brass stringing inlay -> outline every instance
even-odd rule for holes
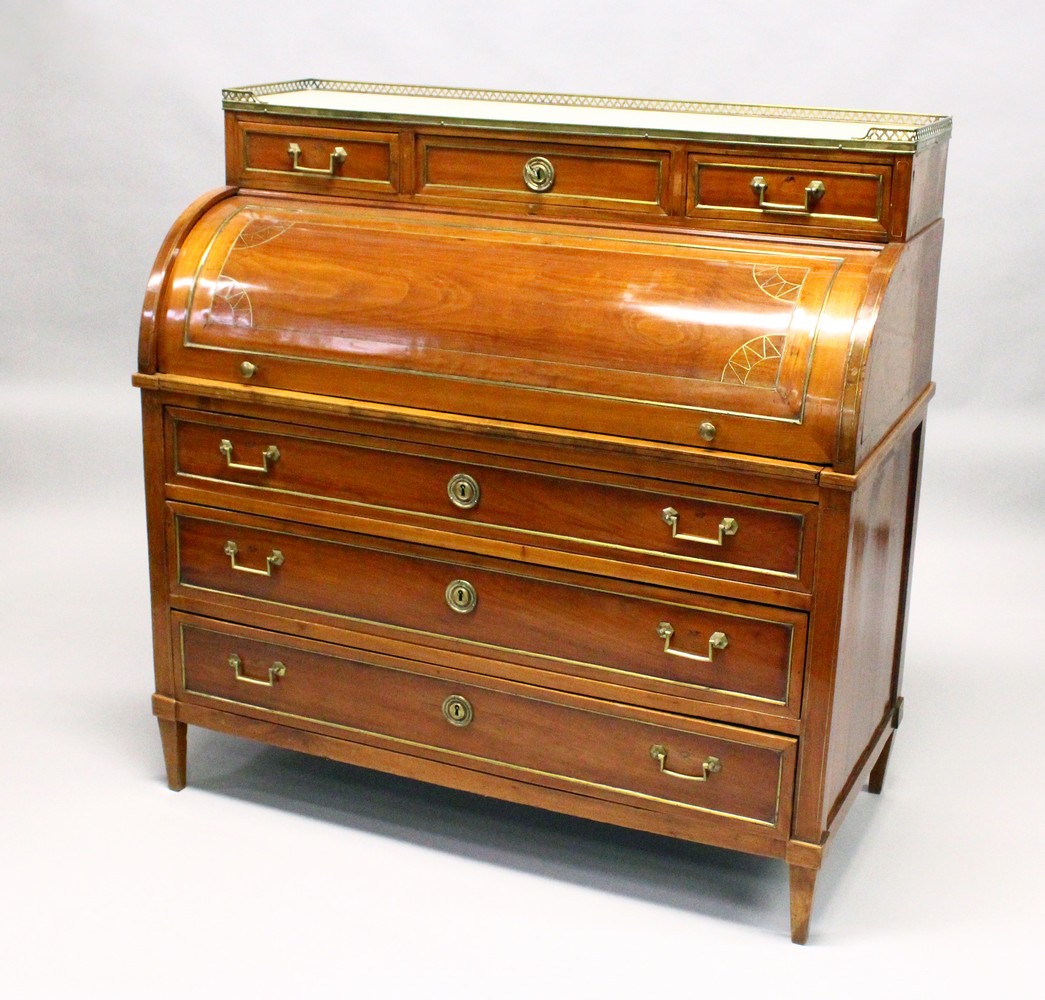
[[[275,239],[293,226],[295,222],[253,219],[241,230],[229,251],[215,285],[212,306],[206,318],[206,324],[210,324],[214,319],[250,329],[254,326],[253,309],[247,288],[228,272],[232,254],[236,250],[253,249]],[[227,314],[228,320],[220,316],[223,311]]]

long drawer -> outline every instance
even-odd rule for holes
[[[277,502],[304,507],[331,506],[367,516],[400,521],[412,514],[418,523],[466,534],[603,559],[810,593],[817,507],[808,503],[639,479],[611,482],[583,470],[513,464],[511,460],[449,451],[399,440],[387,441],[222,415],[179,410],[169,417],[169,484],[224,491],[232,498],[261,495]]]
[[[201,595],[232,607],[264,605],[291,621],[306,619],[357,632],[391,636],[424,646],[461,650],[569,675],[665,694],[678,698],[797,718],[806,633],[805,614],[678,591],[620,584],[617,589],[585,575],[530,570],[517,563],[457,555],[441,550],[246,515],[172,505],[172,551],[178,552],[172,580],[173,597]]]
[[[487,686],[419,673],[416,666],[332,646],[175,614],[175,661],[180,667],[180,697],[230,711],[257,710],[285,724],[324,731],[332,727],[346,738],[514,777],[530,782],[568,788],[597,798],[640,803],[646,808],[713,815],[722,822],[754,824],[786,837],[794,775],[795,740],[783,737],[649,712],[637,719],[618,714],[604,703],[574,698],[568,706],[549,700],[545,692],[518,685]]]

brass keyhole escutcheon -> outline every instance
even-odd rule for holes
[[[523,169],[523,179],[526,186],[531,190],[538,193],[549,190],[555,182],[555,169],[553,165],[546,157],[536,156],[527,161]]]
[[[469,725],[474,716],[473,708],[468,700],[460,695],[453,694],[447,697],[442,704],[442,711],[445,718],[451,725],[462,727]]]
[[[445,593],[446,601],[450,608],[461,613],[468,613],[473,611],[477,604],[477,593],[473,585],[464,580],[454,580],[447,587]]]
[[[477,506],[480,499],[480,488],[478,482],[470,475],[463,473],[457,473],[448,481],[447,492],[450,500],[458,508],[467,510]]]

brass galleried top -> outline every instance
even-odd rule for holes
[[[231,88],[223,91],[224,109],[373,121],[421,122],[506,129],[540,130],[553,128],[558,132],[669,137],[712,142],[728,141],[901,152],[912,152],[950,135],[951,118],[937,115],[658,100],[302,79],[294,81]]]

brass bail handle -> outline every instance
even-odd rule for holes
[[[241,657],[234,653],[229,656],[228,661],[229,666],[234,670],[235,680],[266,687],[273,687],[278,679],[286,675],[286,667],[282,662],[276,661],[269,667],[267,680],[249,677],[243,673],[243,665]]]
[[[278,447],[274,445],[266,447],[262,452],[262,465],[256,465],[240,463],[232,461],[233,445],[229,439],[221,439],[219,446],[219,450],[225,457],[228,468],[232,469],[264,473],[270,472],[269,463],[275,463],[280,459],[280,453]]]
[[[668,654],[677,656],[696,661],[709,663],[713,662],[715,652],[726,649],[728,645],[728,637],[724,632],[716,631],[711,634],[708,640],[708,655],[704,655],[671,648],[671,641],[675,633],[673,626],[667,621],[658,623],[657,630],[658,637],[664,640],[663,651]]]
[[[672,537],[676,539],[714,546],[723,546],[726,537],[735,536],[740,528],[736,518],[726,516],[719,522],[717,537],[706,537],[678,532],[679,513],[674,507],[667,507],[662,510],[661,514],[662,518],[671,529]]]
[[[288,153],[292,159],[292,170],[301,173],[333,177],[338,166],[347,159],[347,152],[344,147],[336,146],[330,156],[329,167],[325,169],[321,168],[313,168],[302,166],[299,161],[302,151],[298,143],[291,142],[288,146]]]
[[[241,572],[271,577],[273,568],[281,566],[285,560],[281,550],[275,549],[266,557],[266,565],[264,569],[260,569],[244,566],[237,563],[238,545],[230,539],[224,546],[225,555],[229,556],[231,565],[233,569]]]
[[[812,181],[805,189],[805,196],[804,205],[790,204],[769,202],[765,200],[767,184],[763,176],[755,176],[751,182],[751,186],[757,195],[759,209],[765,212],[772,212],[784,214],[808,214],[812,212],[815,205],[826,193],[826,188],[822,181],[816,180]]]
[[[662,745],[653,745],[650,749],[650,756],[658,762],[660,771],[666,775],[679,779],[697,782],[706,782],[711,775],[721,772],[722,766],[720,759],[709,755],[702,763],[702,773],[698,775],[687,774],[669,769],[666,765],[667,757],[667,749]]]

